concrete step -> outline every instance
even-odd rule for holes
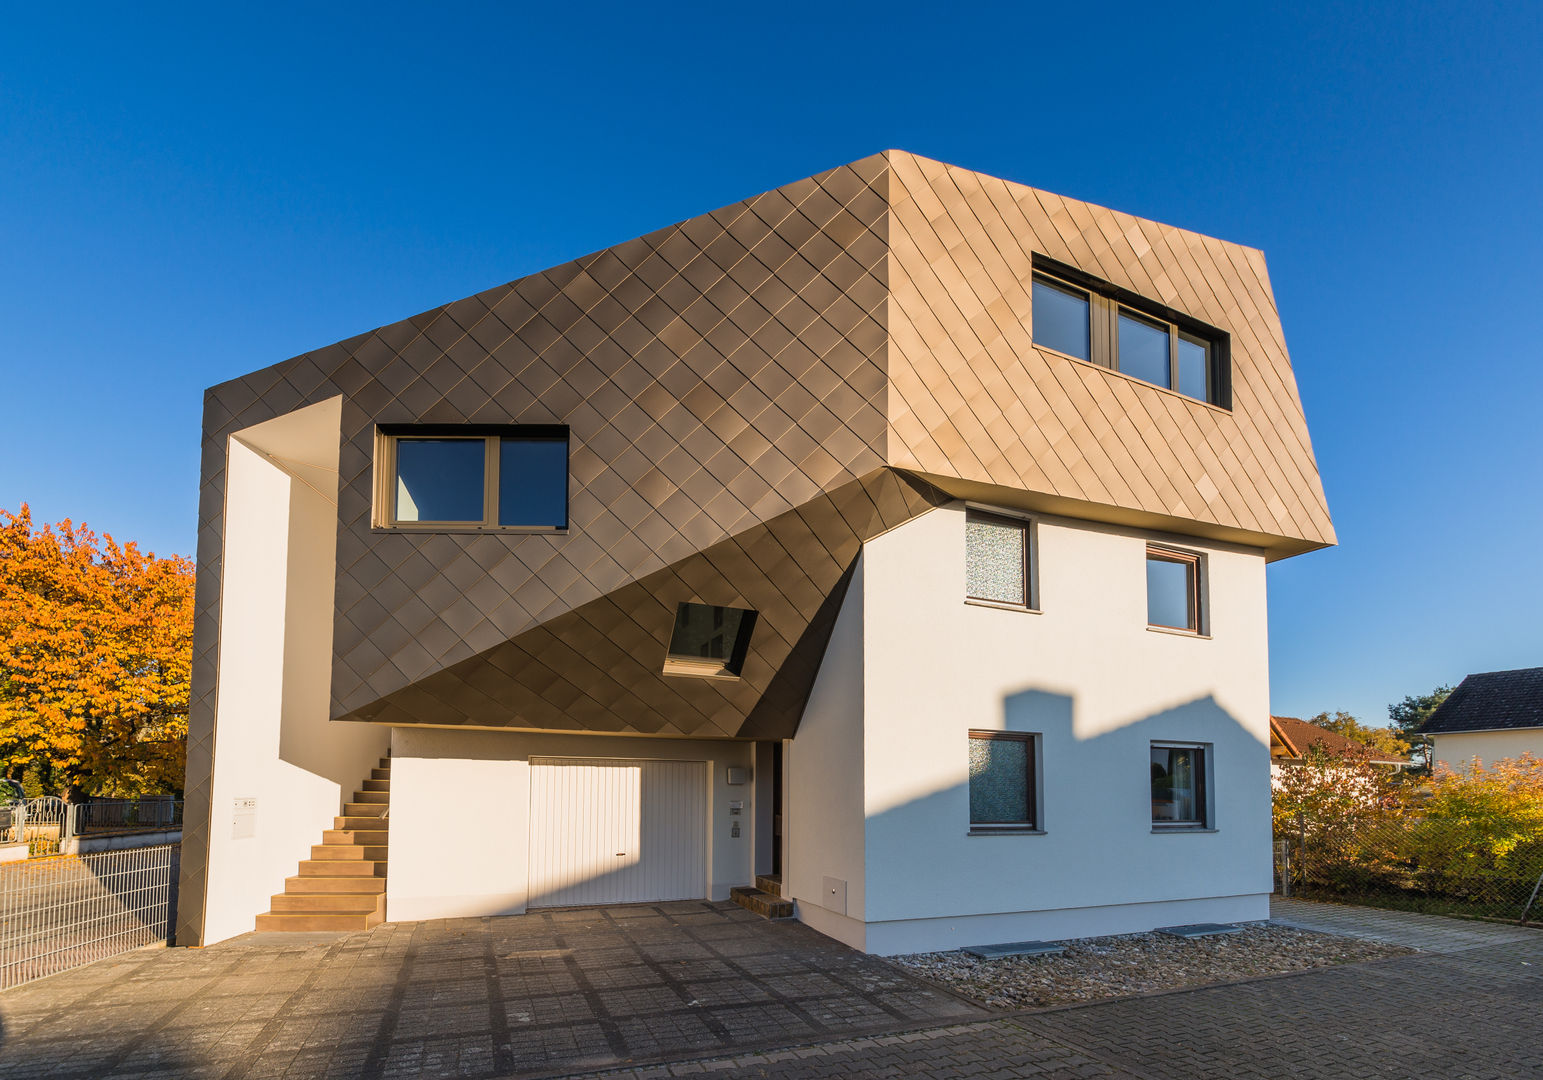
[[[383,790],[378,791],[362,790],[354,793],[353,804],[364,804],[387,805],[390,800],[389,791]]]
[[[349,830],[325,830],[323,834],[323,843],[327,845],[349,845],[360,844],[384,848],[388,842],[388,831],[384,829],[351,829]]]
[[[386,877],[335,876],[306,875],[285,878],[285,893],[293,895],[325,893],[384,893],[386,889]]]
[[[389,768],[373,768],[371,771],[371,779],[379,781],[389,781],[390,773]]]
[[[339,893],[285,894],[271,896],[271,913],[297,912],[310,913],[352,913],[365,914],[382,910],[385,902],[384,894]]]
[[[775,896],[755,887],[736,887],[731,890],[731,899],[737,904],[763,917],[770,919],[791,918],[795,912],[792,901]]]
[[[348,845],[322,844],[313,846],[311,850],[311,860],[332,862],[337,861],[379,861],[383,863],[388,859],[388,849],[384,846],[379,846],[356,844]]]
[[[334,817],[334,830],[383,830],[389,827],[386,821],[377,812],[367,814],[352,814]],[[384,809],[376,806],[375,811]]]
[[[302,860],[299,864],[299,873],[300,877],[313,876],[336,877],[386,877],[386,861],[356,861],[330,860],[314,860]]]
[[[256,916],[256,928],[257,932],[295,932],[363,930],[379,924],[385,917],[379,912],[364,913],[338,913],[322,914],[291,912],[270,912]]]
[[[782,881],[780,875],[758,875],[755,880],[756,888],[775,897],[782,898]]]
[[[370,792],[389,792],[389,779],[369,779],[362,782],[362,790]]]

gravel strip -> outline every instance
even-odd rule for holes
[[[888,958],[907,970],[993,1008],[1010,1009],[1048,1006],[1233,981],[1248,978],[1409,954],[1416,950],[1283,926],[1248,924],[1237,934],[1184,941],[1152,933],[1062,941],[1067,950],[1060,956],[1020,957],[984,960],[958,952],[913,954]]]

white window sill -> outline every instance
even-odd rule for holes
[[[1185,629],[1148,625],[1147,631],[1201,640],[1212,640],[1212,635]]]
[[[966,605],[1031,614],[1043,614],[1042,610],[1018,604],[970,598],[965,598]]]
[[[1038,835],[1046,835],[1045,830],[1031,827],[1015,827],[1011,826],[991,827],[972,827],[966,835],[973,837],[1002,835],[1007,836]]]

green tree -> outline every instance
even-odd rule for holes
[[[1422,735],[1423,726],[1433,711],[1448,698],[1455,688],[1451,685],[1439,685],[1431,693],[1415,696],[1407,696],[1400,702],[1388,704],[1388,714],[1391,722],[1414,747],[1415,756],[1421,769],[1428,771],[1429,765],[1426,752],[1426,743]]]

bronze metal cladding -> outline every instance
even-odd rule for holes
[[[179,942],[201,934],[218,659],[225,464],[231,434],[315,402],[342,397],[331,718],[395,723],[753,737],[789,735],[801,712],[860,543],[950,498],[969,497],[1254,544],[1274,558],[1334,541],[1261,253],[892,150],[855,162],[216,386],[205,397],[194,664]],[[570,529],[560,534],[389,531],[371,528],[376,424],[566,424],[571,432]],[[1035,347],[1028,296],[1033,255],[1047,256],[1205,321],[1230,335],[1234,409],[1222,410]],[[670,613],[682,599],[755,608],[761,615],[738,682],[662,676]]]

